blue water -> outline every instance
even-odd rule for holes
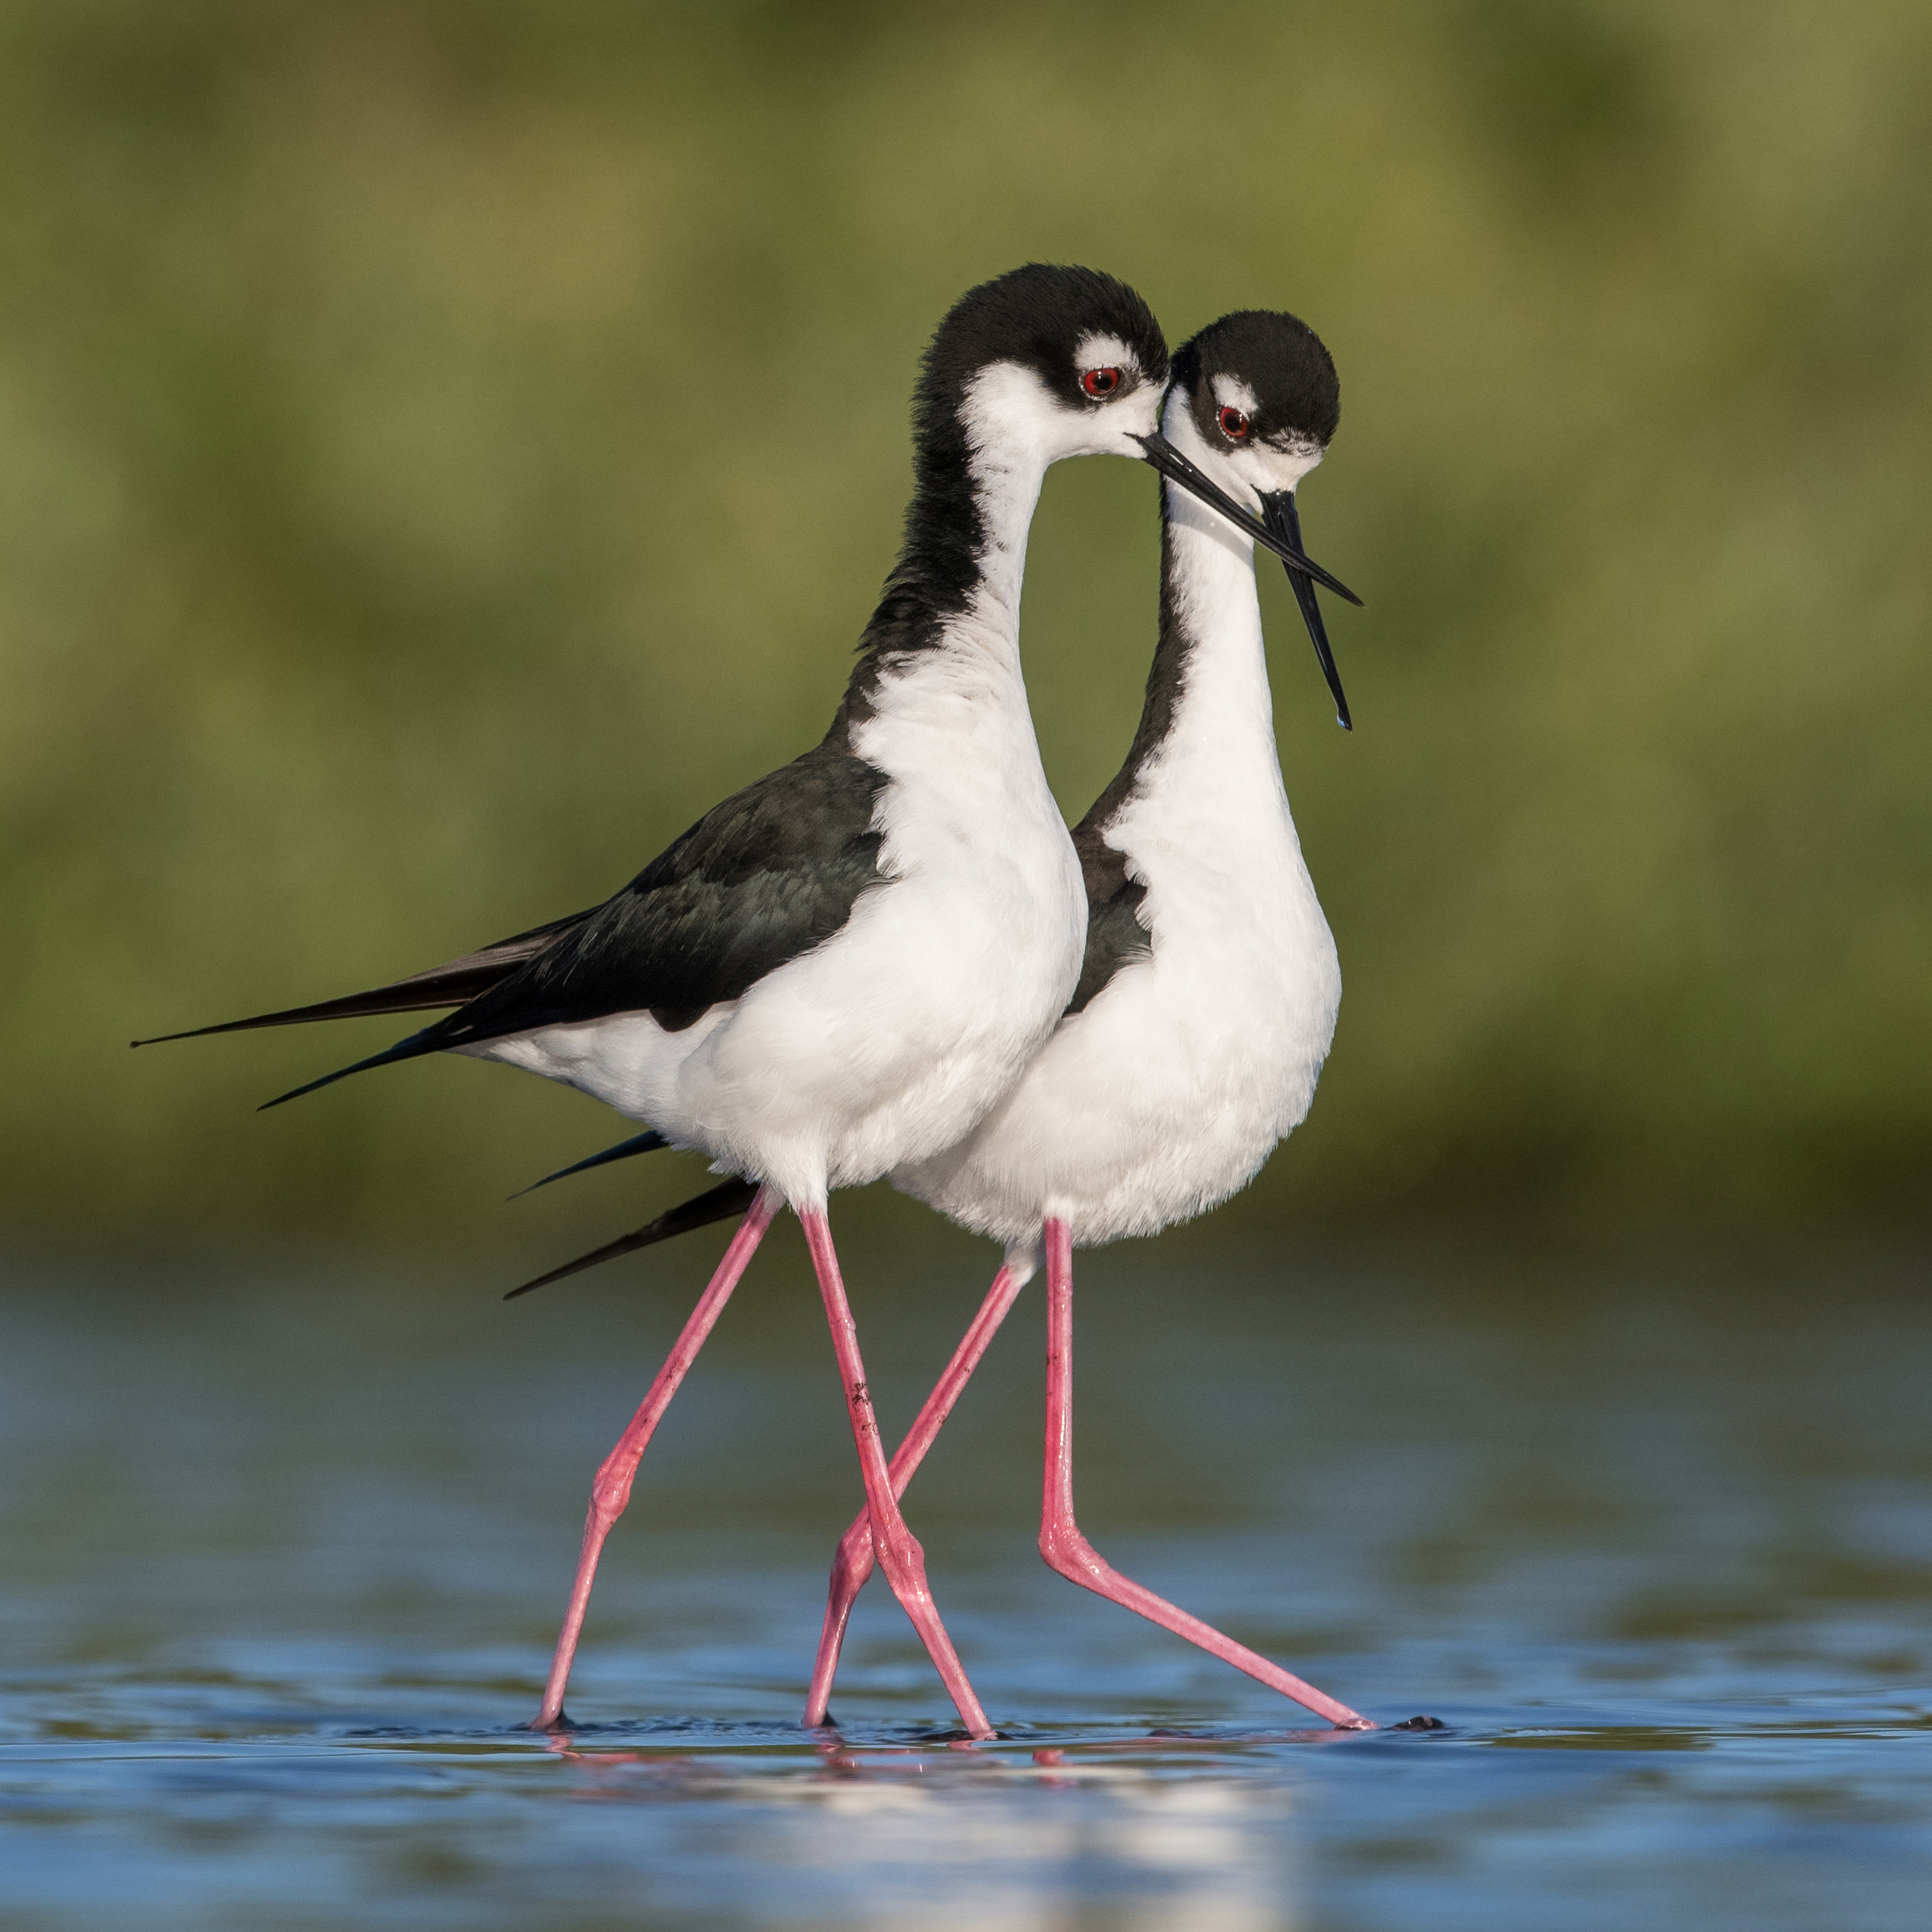
[[[1076,1456],[1082,1525],[1117,1565],[1385,1722],[1426,1712],[1446,1730],[1341,1738],[1187,1645],[1051,1576],[1032,1552],[1040,1443],[1040,1307],[1030,1290],[908,1498],[939,1600],[1002,1740],[967,1748],[909,1627],[876,1581],[856,1618],[830,1743],[796,1728],[832,1545],[860,1495],[829,1350],[794,1230],[755,1270],[668,1417],[606,1558],[561,1739],[526,1732],[575,1551],[587,1483],[690,1305],[704,1257],[694,1251],[502,1307],[488,1282],[278,1265],[85,1273],[15,1268],[0,1301],[0,1927],[819,1927],[1274,1929],[1912,1928],[1932,1923],[1932,1319],[1914,1274],[1740,1275],[1420,1267],[1374,1277],[1265,1254],[1224,1264],[1161,1246],[1081,1261]],[[884,1419],[905,1420],[978,1298],[980,1254],[964,1247],[887,1292],[878,1264],[852,1269],[862,1337]]]

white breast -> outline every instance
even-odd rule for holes
[[[1063,1216],[1085,1245],[1156,1229],[1203,1211],[1239,1189],[1307,1110],[1332,1034],[1341,990],[1335,949],[1301,855],[1277,761],[1252,561],[1245,543],[1214,519],[1182,506],[1175,534],[1187,627],[1195,640],[1169,733],[1108,836],[1146,890],[1140,914],[1150,933],[1150,957],[1124,967],[1080,1013],[1064,1018],[1014,1091],[956,1148],[894,1175],[895,1183],[968,1226],[1017,1247],[1032,1241],[1046,1213]]]

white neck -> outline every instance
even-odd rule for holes
[[[1142,792],[1181,788],[1196,799],[1215,799],[1230,813],[1251,814],[1265,807],[1286,817],[1286,807],[1273,727],[1272,704],[1251,542],[1224,518],[1170,482],[1164,485],[1170,547],[1168,594],[1185,648],[1165,739],[1142,775]]]
[[[855,741],[855,749],[893,776],[939,791],[979,792],[989,780],[1003,795],[991,807],[997,816],[1048,820],[1059,843],[1067,837],[1042,767],[1021,669],[1018,633],[1027,535],[1046,468],[1057,453],[1043,417],[1038,378],[1015,365],[996,364],[980,372],[968,386],[960,417],[966,434],[968,469],[978,520],[977,577],[961,609],[939,617],[934,645],[888,657],[871,693],[874,720]]]
[[[980,579],[964,619],[945,625],[950,638],[956,630],[963,644],[1009,653],[1017,669],[1019,615],[1028,535],[1051,456],[1040,415],[1038,379],[1015,364],[996,363],[980,371],[968,385],[960,412],[969,450],[969,469],[981,524]]]

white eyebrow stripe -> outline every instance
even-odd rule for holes
[[[1075,367],[1082,370],[1102,367],[1123,367],[1139,370],[1138,358],[1133,349],[1121,338],[1110,333],[1092,331],[1083,336],[1075,345],[1074,353]]]
[[[1221,372],[1212,378],[1212,388],[1218,407],[1235,408],[1252,417],[1259,411],[1259,398],[1253,389],[1237,375]]]

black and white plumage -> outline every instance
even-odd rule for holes
[[[920,1553],[894,1496],[824,1208],[828,1190],[914,1169],[961,1141],[1020,1078],[1076,993],[1088,927],[1081,864],[1045,781],[1021,675],[1018,633],[1026,535],[1046,468],[1067,456],[1113,453],[1150,461],[1323,581],[1332,581],[1207,479],[1158,431],[1166,350],[1151,312],[1125,285],[1090,270],[1033,266],[982,286],[955,306],[929,350],[915,408],[915,489],[903,543],[832,728],[817,747],[716,807],[605,904],[373,993],[234,1024],[269,1025],[464,1002],[442,1020],[283,1099],[365,1069],[447,1051],[500,1060],[577,1087],[646,1125],[634,1149],[667,1143],[706,1154],[734,1200],[758,1184],[743,1226],[644,1402],[595,1480],[582,1552],[538,1724],[561,1723],[564,1693],[604,1539],[626,1504],[638,1458],[782,1199],[799,1215],[824,1301],[865,1484],[871,1542],[972,1735],[992,1733],[932,1603]],[[663,1218],[661,1233],[712,1218],[704,1201]]]
[[[1071,1430],[1072,1249],[1158,1231],[1236,1192],[1307,1112],[1333,1031],[1341,989],[1335,949],[1300,851],[1278,765],[1251,541],[1170,481],[1163,495],[1161,625],[1141,718],[1126,761],[1073,834],[1089,911],[1083,965],[1067,1009],[1016,1085],[966,1137],[938,1154],[894,1170],[894,1184],[1006,1247],[1005,1260],[978,1315],[889,1467],[895,1494],[908,1483],[1020,1290],[1044,1261],[1048,1275],[1047,1468],[1039,1548],[1059,1573],[1191,1641],[1341,1727],[1373,1728],[1356,1711],[1114,1571],[1080,1532],[1073,1506]],[[1294,490],[1323,454],[1339,422],[1339,386],[1325,349],[1295,317],[1252,312],[1224,318],[1178,353],[1163,418],[1169,473],[1199,479],[1219,498],[1253,504],[1299,551]],[[846,1531],[836,1558],[805,1722],[824,1724],[848,1615],[872,1563],[876,1534],[863,1515]],[[1312,584],[1296,581],[1298,601],[1344,727],[1349,716]],[[559,1274],[694,1225],[695,1202]]]
[[[716,806],[605,904],[373,993],[233,1024],[249,1027],[463,1003],[456,1012],[337,1075],[444,1051],[501,1059],[576,1085],[733,1171],[769,1182],[798,1204],[948,1143],[997,1099],[1056,1018],[1076,976],[1085,921],[1076,863],[1041,769],[1018,658],[1018,617],[1027,527],[1046,466],[1071,455],[1144,456],[1137,439],[1154,428],[1167,359],[1154,318],[1129,288],[1093,270],[1032,266],[974,290],[949,315],[929,352],[915,406],[915,487],[901,555],[865,635],[843,704],[822,743]]]
[[[1158,324],[1133,291],[1095,270],[1034,265],[972,290],[945,319],[928,353],[914,406],[915,483],[903,541],[832,725],[819,745],[715,807],[607,902],[374,991],[201,1030],[209,1033],[463,1004],[394,1046],[280,1097],[287,1100],[354,1072],[443,1051],[502,1060],[580,1088],[727,1171],[767,1183],[798,1207],[952,1146],[1012,1085],[1075,991],[1087,914],[1079,865],[1042,773],[1020,671],[1017,631],[1027,530],[1046,468],[1066,456],[1108,453],[1162,463],[1157,419],[1167,359]]]
[[[1340,423],[1340,385],[1325,346],[1294,316],[1241,311],[1207,328],[1177,353],[1163,415],[1162,572],[1158,637],[1138,728],[1122,766],[1072,832],[1088,913],[1081,966],[1065,1011],[1022,1076],[974,1129],[941,1152],[895,1167],[894,1185],[1008,1246],[1008,1266],[1023,1281],[1040,1265],[1040,1228],[1049,1212],[1068,1220],[1078,1246],[1146,1234],[1203,1212],[1239,1190],[1307,1111],[1340,1009],[1340,964],[1296,837],[1277,755],[1250,535],[1199,501],[1178,475],[1197,478],[1301,552],[1295,488],[1320,461]],[[1344,729],[1351,720],[1311,580],[1290,564],[1288,574]]]
[[[1280,772],[1251,543],[1171,482],[1164,485],[1162,621],[1141,718],[1125,764],[1073,832],[1090,903],[1088,942],[1075,1000],[1019,1083],[967,1137],[940,1154],[895,1170],[894,1183],[968,1227],[1005,1242],[1015,1271],[1032,1273],[1046,1217],[1066,1220],[1076,1247],[1145,1234],[1205,1211],[1241,1188],[1307,1112],[1333,1034],[1341,991],[1338,957],[1300,849]],[[1321,459],[1339,422],[1339,385],[1326,349],[1294,317],[1246,312],[1223,319],[1178,351],[1162,426],[1168,441],[1238,500],[1282,518],[1292,514],[1294,489]],[[1310,629],[1346,723],[1347,713],[1312,588],[1300,584]]]

